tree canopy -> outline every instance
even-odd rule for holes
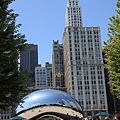
[[[111,17],[110,20],[111,23],[109,24],[108,31],[109,40],[106,42],[104,42],[104,45],[103,50],[106,54],[105,62],[106,61],[105,67],[108,69],[109,73],[109,77],[110,79],[109,84],[115,93],[118,98],[120,98],[120,0],[117,0],[116,7],[117,5],[116,15]]]
[[[10,4],[15,0],[0,0],[0,108],[3,109],[16,104],[20,99],[20,93],[24,91],[25,87],[24,81],[26,77],[26,75],[22,73],[19,72],[19,65],[18,61],[20,53],[20,51],[26,50],[25,49],[27,45],[26,41],[25,36],[20,33],[18,29],[21,25],[22,24],[17,24],[16,26],[16,19],[18,16],[18,14],[15,14],[13,10],[14,9],[7,9],[9,8],[9,4]]]

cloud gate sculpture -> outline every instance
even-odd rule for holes
[[[77,100],[76,100],[70,95],[65,92],[59,90],[49,89],[43,89],[45,90],[40,90],[33,92],[30,94],[26,96],[21,100],[24,102],[19,103],[19,104],[16,109],[16,114],[30,120],[32,120],[36,119],[41,118],[41,116],[47,115],[47,114],[56,116],[61,118],[65,120],[69,119],[73,117],[74,118],[81,118],[82,116],[82,109],[80,105]]]

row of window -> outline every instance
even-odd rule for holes
[[[73,5],[78,5],[77,1],[76,3],[71,3],[70,1],[69,5],[71,6],[71,5],[75,6]],[[74,2],[74,1],[73,0],[73,2]]]
[[[100,66],[90,66],[90,70],[95,70],[96,67],[97,69],[98,70],[102,70],[102,67]],[[74,67],[78,70],[81,70],[81,67],[77,66]],[[89,68],[87,67],[83,67],[83,70],[89,70]],[[71,67],[71,70],[73,70],[73,67]]]
[[[100,33],[97,31],[80,31],[81,34],[84,34],[82,35],[89,34],[87,35],[92,34],[98,35]],[[71,28],[69,28],[69,33],[68,31],[69,35],[71,35],[72,31],[71,33]],[[80,32],[74,32],[74,35],[78,35],[79,33]]]
[[[86,35],[83,35],[79,36],[74,36],[74,39],[79,39],[79,38],[83,39],[87,38],[88,39],[94,38],[95,40],[99,38],[99,35],[93,35],[95,36],[91,35],[88,35],[84,36]],[[71,39],[71,35],[69,35],[69,39]],[[81,42],[86,42],[85,40]],[[88,42],[92,42],[90,40]],[[76,23],[75,21],[74,23]],[[72,21],[72,23],[73,23],[73,22]],[[98,40],[98,42],[99,42],[99,41]]]
[[[11,117],[8,115],[6,116],[1,116],[1,120],[7,120]]]

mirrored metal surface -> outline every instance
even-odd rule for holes
[[[42,105],[46,105],[55,104],[65,106],[72,108],[76,108],[77,110],[82,111],[81,107],[77,101],[70,95],[65,92],[59,90],[49,89],[43,89],[45,90],[40,90],[33,92],[30,94],[26,96],[22,99],[23,101],[23,103],[21,103],[17,106],[16,111],[16,113],[18,113],[24,110],[26,110],[33,107]]]

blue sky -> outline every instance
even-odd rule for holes
[[[62,36],[64,31],[65,25],[65,15],[67,0],[17,0],[11,4],[10,8],[14,9],[15,13],[17,13],[20,15],[17,19],[17,23],[21,23],[22,25],[19,30],[23,34],[25,34],[28,43],[38,44],[39,64],[42,64],[43,67],[46,61],[47,62],[52,62],[52,46],[53,40],[59,40],[61,44],[62,42]],[[108,38],[107,33],[108,23],[110,23],[109,18],[113,15],[115,15],[116,4],[116,0],[79,0],[79,6],[81,6],[82,10],[82,16],[83,26],[100,26],[101,32],[101,42],[103,46],[103,41],[106,41]]]

